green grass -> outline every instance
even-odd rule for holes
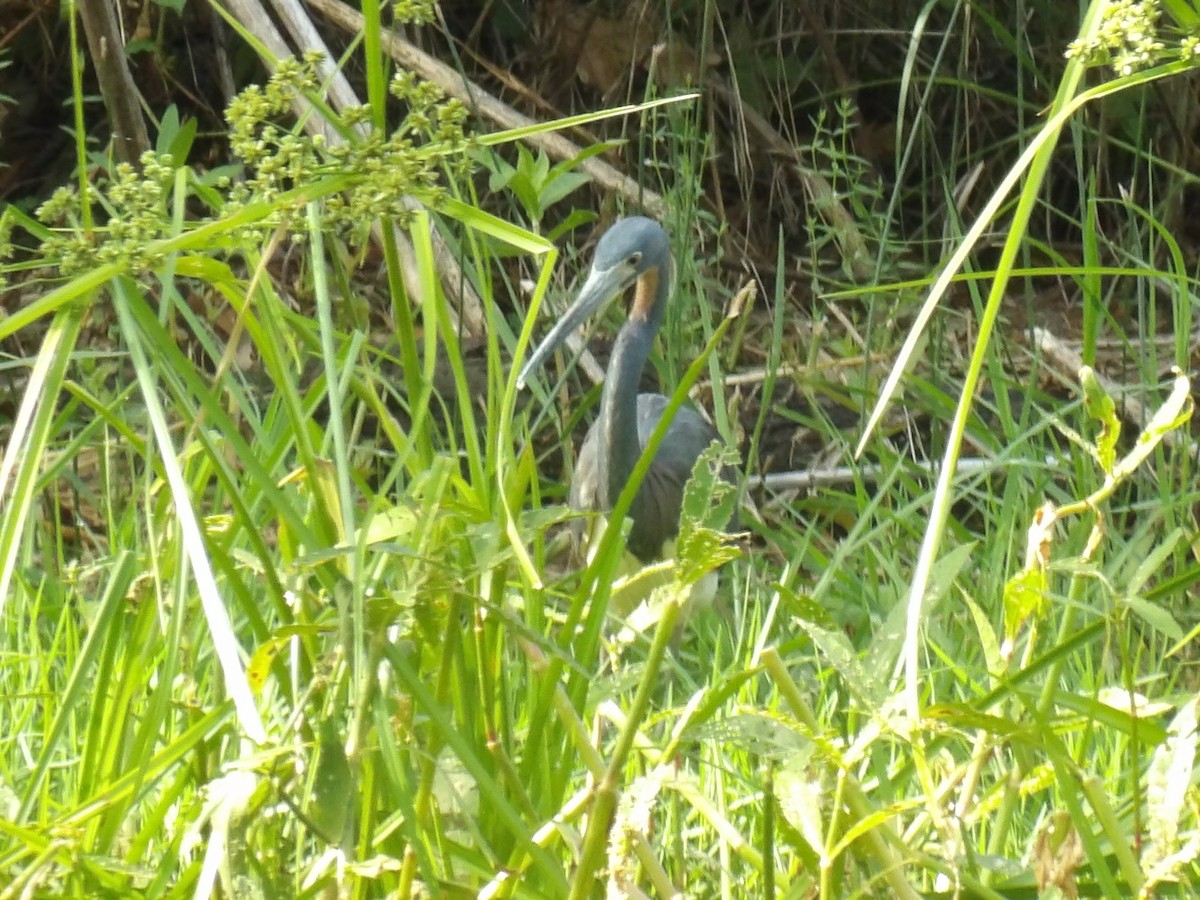
[[[740,554],[714,536],[730,510],[713,478],[694,477],[679,559],[669,569],[662,616],[626,643],[610,604],[623,553],[616,526],[585,568],[561,561],[562,487],[543,474],[578,441],[596,396],[573,371],[518,398],[515,371],[588,257],[556,251],[543,234],[547,207],[570,202],[582,182],[519,157],[499,197],[464,178],[459,144],[415,141],[437,183],[395,181],[384,188],[421,197],[429,211],[377,217],[413,241],[411,278],[387,239],[378,297],[356,297],[363,218],[347,226],[338,204],[378,176],[313,151],[302,186],[242,198],[174,161],[151,177],[162,194],[122,253],[102,255],[119,241],[80,155],[81,195],[55,228],[9,209],[6,220],[24,228],[46,285],[0,322],[4,370],[24,375],[0,470],[0,896],[598,896],[916,896],[1032,897],[1051,887],[1098,896],[1199,895],[1195,704],[1196,483],[1187,379],[1190,358],[1195,266],[1167,219],[1182,177],[1126,128],[1139,199],[1097,186],[1092,106],[1178,77],[1192,65],[1163,53],[1161,64],[1112,80],[1069,62],[1052,107],[985,151],[1001,159],[988,192],[955,211],[954,179],[978,158],[934,143],[932,93],[921,93],[896,163],[945,200],[913,231],[905,177],[889,197],[854,154],[851,110],[821,125],[804,162],[831,190],[805,221],[804,257],[781,235],[752,309],[726,312],[715,220],[702,198],[713,146],[696,104],[637,105],[648,186],[666,195],[680,284],[654,363],[677,403],[703,377],[721,433],[740,442],[748,481],[780,422],[812,429],[852,478],[802,497],[756,489]],[[1046,282],[1079,288],[1083,360],[1118,377],[1147,413],[1133,425],[1087,376],[1061,369],[1001,316],[1035,303]],[[469,351],[439,279],[431,227],[447,241],[483,302],[484,342]],[[904,78],[975,96],[975,74],[913,52]],[[384,130],[387,90],[374,11],[363,46],[373,127]],[[689,584],[723,562],[717,605],[691,614],[676,648],[671,635]],[[1054,206],[1041,186],[1065,158],[1075,170],[1081,215]],[[725,382],[742,358],[759,358],[767,376],[750,390]],[[99,240],[79,270],[79,248],[53,240],[93,229]],[[195,297],[234,312],[233,334],[196,308]],[[861,412],[861,428],[840,430],[830,403]],[[797,310],[790,278],[807,278],[814,303]],[[858,357],[894,360],[841,371],[827,361]],[[383,318],[396,336],[384,349],[367,337]],[[861,247],[873,261],[869,284],[852,275]],[[480,141],[507,154],[512,133]]]

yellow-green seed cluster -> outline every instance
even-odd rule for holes
[[[1097,34],[1088,40],[1079,39],[1070,44],[1066,53],[1067,59],[1080,59],[1089,65],[1109,65],[1118,76],[1126,76],[1155,64],[1161,60],[1166,46],[1157,33],[1160,13],[1158,0],[1119,0],[1109,4],[1104,13],[1102,22]],[[1196,55],[1194,38],[1190,49],[1186,38],[1180,47],[1186,57]]]
[[[296,216],[308,198],[292,195],[291,203],[280,200],[287,192],[329,176],[342,176],[348,184],[341,192],[327,196],[325,221],[334,232],[363,239],[366,226],[381,218],[408,219],[413,199],[435,208],[446,194],[442,179],[465,177],[470,164],[466,106],[409,73],[397,74],[389,91],[408,110],[398,128],[386,135],[373,128],[371,107],[354,107],[337,116],[322,106],[321,55],[310,53],[299,59],[284,60],[265,86],[250,86],[231,101],[226,113],[232,154],[244,165],[242,178],[223,177],[215,182],[222,196],[216,216],[227,219],[252,204],[276,204],[267,214],[247,217],[250,224],[230,229],[228,246],[245,240],[260,241]],[[173,233],[171,210],[177,167],[169,155],[150,152],[141,157],[139,169],[126,164],[115,166],[110,184],[92,187],[82,199],[77,188],[61,187],[37,212],[40,221],[58,230],[39,248],[43,259],[54,262],[66,277],[105,263],[121,262],[128,271],[153,267],[155,246]],[[307,97],[346,140],[336,143],[321,135],[307,136],[294,113],[297,96]],[[97,225],[89,228],[80,203],[90,203]],[[429,3],[412,2],[413,9]]]
[[[168,236],[171,225],[167,204],[176,169],[172,156],[149,151],[139,159],[140,170],[127,163],[118,164],[113,170],[111,182],[105,191],[95,190],[89,193],[108,215],[103,227],[87,232],[79,213],[79,193],[76,187],[60,187],[37,210],[37,218],[45,224],[60,228],[41,243],[42,258],[59,262],[62,274],[71,276],[99,265],[118,262],[133,270],[151,264],[150,244]]]
[[[397,74],[390,86],[391,95],[407,104],[407,116],[390,136],[370,131],[366,137],[356,137],[354,129],[370,122],[372,110],[364,106],[345,110],[338,120],[349,139],[333,147],[320,135],[309,138],[292,126],[275,124],[289,115],[295,92],[317,93],[319,57],[310,55],[281,66],[265,87],[248,89],[233,101],[227,112],[233,152],[253,170],[244,182],[231,186],[230,199],[236,204],[273,199],[289,189],[325,174],[348,173],[355,177],[350,190],[327,199],[327,220],[334,228],[357,229],[361,224],[385,217],[404,221],[409,214],[406,196],[435,207],[443,195],[441,179],[446,167],[451,175],[463,175],[469,163],[464,127],[468,111],[458,100],[447,100],[439,89],[406,73]]]

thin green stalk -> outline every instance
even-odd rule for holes
[[[356,495],[351,482],[351,461],[344,423],[344,400],[341,374],[337,359],[336,334],[324,243],[323,222],[319,203],[314,200],[306,205],[309,237],[311,244],[310,260],[325,377],[325,389],[329,414],[327,426],[332,437],[335,475],[338,492],[339,508],[334,523],[339,533],[339,542],[353,541],[357,532],[356,515]],[[355,623],[362,628],[362,603],[359,573],[353,568],[358,554],[350,553],[345,556],[350,565],[346,574],[355,593]],[[356,671],[361,672],[362,659],[356,659]]]
[[[1067,809],[1091,869],[1091,874],[1100,889],[1100,896],[1109,897],[1131,896],[1131,885],[1119,885],[1111,870],[1104,851],[1094,830],[1093,820],[1085,811],[1082,800],[1084,793],[1078,770],[1058,736],[1047,728],[1042,746],[1053,767],[1057,784],[1056,794]]]
[[[415,707],[423,712],[441,742],[449,746],[475,780],[482,800],[488,804],[491,813],[496,816],[516,844],[529,852],[539,872],[545,877],[546,883],[561,895],[566,894],[569,886],[558,860],[531,841],[531,825],[522,820],[486,767],[481,764],[467,738],[454,724],[427,685],[426,680],[414,667],[407,653],[389,645],[387,652],[401,684],[412,697]]]
[[[1095,775],[1085,775],[1081,780],[1083,791],[1089,802],[1116,858],[1124,879],[1125,886],[1131,894],[1140,895],[1145,879],[1138,861],[1133,851],[1133,842],[1129,833],[1119,822],[1107,795],[1103,781]]]
[[[24,787],[24,795],[14,821],[24,822],[30,815],[50,765],[60,754],[61,742],[67,729],[84,704],[83,699],[93,687],[94,666],[102,652],[113,652],[118,642],[110,628],[121,623],[120,613],[128,587],[134,576],[135,558],[128,552],[119,553],[110,571],[107,585],[99,602],[97,612],[83,645],[75,657],[75,664],[58,705],[58,713],[47,731],[38,760]],[[96,728],[97,721],[93,719],[88,747],[98,750],[101,737]],[[90,793],[89,785],[84,785],[84,794]],[[102,706],[105,698],[97,698]]]
[[[951,273],[965,262],[965,251],[977,240],[979,224],[991,219],[996,199],[1004,196],[1018,173],[1026,172],[1024,185],[1015,209],[981,321],[949,434],[922,544],[909,591],[903,652],[904,692],[908,717],[914,727],[922,720],[919,654],[922,609],[943,536],[953,494],[952,484],[967,422],[994,328],[1016,258],[1022,246],[1061,129],[1082,98],[1075,96],[1085,68],[1077,59],[1069,63],[1052,106],[1052,116],[1037,139],[1028,148],[969,233],[935,285],[884,388],[859,447],[860,453],[901,373],[918,337]],[[941,832],[948,832],[952,827],[935,803],[936,792],[921,734],[914,732],[912,743],[913,761],[931,816]],[[1098,30],[1104,3],[1093,3],[1081,28],[1081,37],[1090,37]]]
[[[881,821],[877,827],[867,832],[863,837],[870,846],[873,857],[878,860],[882,875],[896,897],[917,900],[921,896],[904,876],[904,862],[893,849],[903,843],[887,821]],[[798,721],[813,734],[822,734],[821,726],[809,705],[796,686],[776,648],[770,647],[762,655],[762,663]],[[874,813],[852,774],[845,772],[843,783],[848,807],[858,821],[864,821]],[[839,773],[846,769],[838,762]],[[822,872],[822,884],[827,882]]]
[[[79,40],[78,25],[79,18],[75,0],[69,0],[67,10],[69,24],[72,94],[73,134],[76,162],[75,169],[80,201],[78,207],[82,221],[82,231],[90,237],[94,228],[91,194],[91,184],[88,173],[87,131],[84,114],[85,98],[82,81],[85,61]]]
[[[660,673],[667,650],[686,590],[677,586],[666,604],[649,651],[642,678],[607,767],[595,790],[588,823],[580,854],[580,860],[571,889],[570,900],[583,900],[591,896],[593,884],[604,859],[609,834],[619,797],[618,786],[621,782],[621,774],[650,707],[651,699],[658,686]]]
[[[135,285],[124,279],[114,279],[113,284],[114,306],[134,362],[134,366],[174,503],[185,551],[190,562],[215,651],[224,675],[226,690],[234,703],[243,734],[257,744],[266,742],[267,732],[248,684],[240,656],[240,647],[210,564],[202,532],[174,448],[167,419],[158,397],[158,386],[134,316],[129,311],[130,304],[142,302]]]
[[[29,376],[29,380],[16,415],[0,467],[0,500],[4,510],[0,525],[0,615],[4,612],[9,597],[27,518],[33,503],[41,466],[48,446],[55,417],[55,408],[88,308],[86,303],[81,302],[57,314],[45,336]],[[8,494],[8,485],[15,469],[12,490]]]
[[[393,223],[385,221],[382,225],[384,254],[392,312],[399,347],[407,397],[410,403],[415,403],[422,393],[423,383],[422,368],[417,350],[416,334],[412,316],[412,306],[402,275],[404,268],[397,245],[398,237]],[[405,448],[405,461],[413,475],[427,467],[432,456],[432,448],[428,431],[424,430],[416,431],[410,428],[407,436],[408,442]]]
[[[1020,797],[1021,770],[1015,764],[1010,769],[1003,783],[1000,805],[990,821],[990,831],[986,852],[990,855],[998,858],[1002,856],[1012,829],[1013,820]],[[999,874],[989,869],[985,870],[982,877],[985,884],[991,884]]]

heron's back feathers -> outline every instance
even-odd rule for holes
[[[661,557],[664,543],[677,535],[685,485],[699,456],[720,435],[696,410],[682,406],[677,412],[639,489],[639,499],[627,545],[630,551],[645,563]],[[616,503],[617,497],[605,497],[599,476],[599,454],[602,437],[598,421],[589,430],[580,451],[568,498],[573,509],[607,511]],[[645,448],[669,402],[665,395],[643,392],[637,396],[637,418],[639,446]],[[721,474],[731,482],[736,478],[736,473],[727,470]]]

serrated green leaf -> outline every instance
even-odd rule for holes
[[[827,629],[836,628],[836,623],[826,610],[815,600],[809,595],[793,591],[779,584],[775,584],[774,589],[780,593],[784,600],[788,614]]]
[[[1021,571],[1006,582],[1004,590],[1004,611],[1005,635],[1008,640],[1014,640],[1029,617],[1040,619],[1044,614],[1048,605],[1048,587],[1046,574],[1043,569],[1036,567]]]
[[[676,576],[679,582],[684,585],[693,585],[708,573],[741,556],[738,548],[729,544],[727,535],[709,528],[697,527],[689,530],[686,536],[676,542]]]
[[[1084,408],[1089,416],[1100,424],[1100,430],[1095,443],[1096,456],[1104,474],[1112,474],[1116,456],[1116,445],[1120,435],[1121,423],[1116,414],[1115,404],[1098,380],[1093,369],[1088,365],[1080,370],[1079,375],[1083,391]]]
[[[730,468],[737,461],[736,453],[714,440],[698,457],[685,487],[681,510],[679,535],[675,543],[676,577],[684,585],[694,584],[708,573],[738,557],[741,552],[730,543],[724,530],[732,519],[736,500],[736,489],[726,478]]]
[[[686,541],[689,530],[700,527],[716,530],[724,529],[732,519],[736,502],[736,492],[734,486],[724,477],[738,462],[737,452],[714,440],[698,457],[685,487],[681,510],[680,527],[680,543]]]
[[[808,615],[793,615],[792,622],[800,627],[830,664],[840,675],[855,698],[872,710],[882,707],[889,693],[884,683],[873,676],[863,664],[856,649],[845,634],[812,600],[796,593],[781,585],[775,585],[777,589],[786,600],[790,612],[807,608]]]

